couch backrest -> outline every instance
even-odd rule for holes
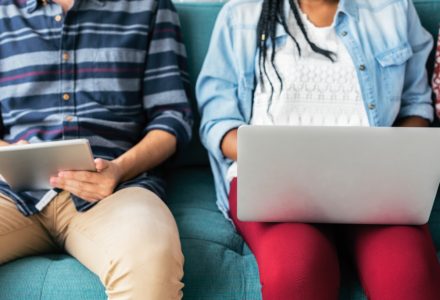
[[[188,54],[189,72],[192,85],[191,98],[191,103],[196,115],[193,133],[193,139],[190,145],[177,160],[177,165],[206,165],[208,162],[206,152],[200,142],[198,131],[199,127],[199,117],[195,100],[194,91],[194,86],[208,48],[211,32],[215,22],[217,14],[223,5],[221,2],[177,2],[175,4],[180,17],[183,34]],[[437,39],[440,21],[440,0],[413,0],[415,4],[423,24]],[[433,62],[433,57],[432,55],[428,65],[429,72],[432,72]]]

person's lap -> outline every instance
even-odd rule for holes
[[[339,246],[345,247],[356,267],[367,295],[374,299],[421,299],[438,299],[440,295],[440,267],[435,254],[435,249],[427,226],[385,226],[363,225],[340,225],[336,226],[294,223],[272,223],[242,222],[237,219],[236,179],[231,184],[229,199],[231,209],[230,213],[239,233],[241,233],[255,255],[259,266],[264,299],[276,299],[276,294],[264,292],[273,289],[278,295],[302,295],[304,299],[315,299],[317,289],[321,291],[320,299],[336,299],[339,285],[339,274],[338,259],[332,236],[334,233]],[[285,288],[265,278],[273,275],[271,270],[282,268],[285,284]],[[310,297],[305,296],[308,290]],[[326,284],[318,288],[324,281]],[[284,288],[285,292],[279,291]]]
[[[230,196],[230,215],[238,231],[243,237],[256,257],[259,269],[262,288],[263,299],[267,300],[278,299],[296,299],[299,295],[303,299],[334,299],[338,298],[339,280],[339,266],[336,250],[333,243],[333,236],[331,228],[317,225],[298,223],[276,223],[242,222],[237,219],[237,199],[236,195],[237,187],[236,179],[231,183]]]
[[[0,195],[0,265],[21,257],[56,251],[58,248],[57,246],[50,236],[48,232],[35,216],[31,217],[25,217],[22,213],[21,214],[12,200],[1,194]]]
[[[133,299],[141,299],[147,295],[153,299],[165,298],[170,299],[179,299],[181,294],[183,271],[183,258],[176,224],[171,213],[165,204],[152,192],[142,188],[128,188],[117,192],[99,202],[94,208],[82,213],[77,212],[68,193],[64,192],[58,196],[40,213],[31,217],[26,217],[21,214],[11,200],[0,196],[0,245],[5,245],[0,252],[0,263],[26,256],[50,252],[63,248],[101,278],[111,299],[126,297]]]

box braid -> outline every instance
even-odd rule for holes
[[[263,91],[264,89],[263,72],[267,79],[271,88],[268,111],[271,105],[271,102],[274,91],[274,87],[267,73],[266,65],[268,46],[267,42],[270,40],[272,45],[273,50],[271,54],[270,61],[278,79],[281,85],[281,91],[283,87],[283,83],[274,61],[276,53],[274,46],[275,45],[276,29],[277,24],[281,24],[287,34],[294,42],[300,56],[301,56],[301,49],[298,42],[288,28],[286,17],[284,14],[284,4],[285,0],[263,0],[262,9],[257,28],[257,48],[259,51],[258,63],[260,67],[259,70],[259,76]],[[297,6],[293,0],[288,0],[291,9],[298,25],[307,42],[313,51],[322,55],[334,62],[335,53],[321,48],[311,41],[309,38],[303,22],[302,21]]]

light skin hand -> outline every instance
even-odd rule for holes
[[[160,130],[152,130],[135,146],[115,160],[109,161],[102,159],[95,159],[96,172],[80,171],[64,171],[59,173],[58,176],[49,178],[51,186],[65,190],[87,201],[92,202],[99,201],[111,195],[119,183],[129,180],[144,172],[157,166],[167,159],[175,152],[177,142],[175,136],[167,132]]]
[[[29,142],[25,140],[21,140],[17,142],[12,145],[22,145],[29,144]],[[2,146],[6,146],[11,145],[11,144],[3,140],[0,140],[0,147]]]
[[[120,181],[122,176],[122,171],[119,165],[113,161],[109,161],[99,158],[94,160],[95,164],[96,172],[82,171],[65,171],[59,172],[57,177],[50,177],[50,184],[55,187],[65,190],[85,200],[92,202],[98,201],[112,194],[114,190]]]

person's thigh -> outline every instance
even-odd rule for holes
[[[65,249],[101,278],[110,299],[180,299],[181,295],[183,271],[183,259],[177,227],[174,218],[166,205],[152,192],[142,188],[127,188],[116,193],[100,202],[87,212],[77,214],[69,224],[65,239]]]
[[[369,299],[388,299],[413,300],[421,299],[428,300],[440,299],[440,266],[436,256],[435,249],[427,226],[393,226],[353,225],[346,229],[346,242],[350,243],[349,248],[351,249],[361,282]]]
[[[58,249],[57,247],[46,230],[35,217],[26,217],[18,210],[14,202],[0,193],[0,265],[18,258],[53,251]]]
[[[315,225],[299,223],[276,223],[242,222],[237,219],[236,179],[231,184],[229,199],[230,205],[230,214],[238,231],[247,243],[255,256],[258,264],[262,288],[263,300],[292,299],[338,299],[340,276],[337,252],[333,244],[330,230]]]

